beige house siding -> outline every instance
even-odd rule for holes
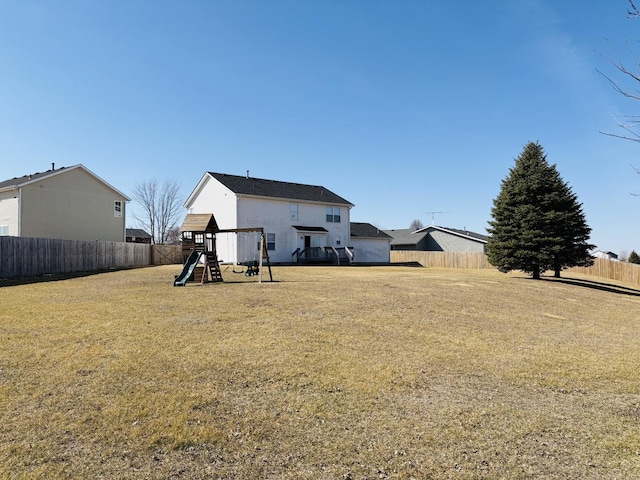
[[[125,238],[125,220],[126,198],[81,168],[74,168],[29,184],[22,187],[21,200],[21,215],[20,237],[32,237],[83,240],[97,240],[123,242]],[[114,202],[117,200],[122,202],[122,211],[119,217],[114,216]]]
[[[448,252],[473,252],[484,253],[484,243],[436,230],[430,232],[431,238],[435,241],[440,248],[428,248],[428,250],[438,250]]]
[[[6,227],[8,236],[18,236],[19,232],[18,215],[19,207],[18,190],[0,193],[0,227]],[[0,235],[4,229],[5,228],[0,228]]]

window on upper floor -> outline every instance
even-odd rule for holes
[[[9,229],[8,225],[0,225],[0,236],[8,236],[9,234]]]
[[[124,203],[120,200],[115,200],[114,203],[114,217],[122,217],[122,209],[123,205],[121,204]]]
[[[293,221],[298,221],[298,204],[296,203],[291,203],[290,206],[290,220]]]
[[[340,208],[338,207],[327,207],[326,210],[326,221],[332,223],[340,223],[341,221],[341,215]]]

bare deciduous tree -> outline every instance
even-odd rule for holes
[[[411,223],[409,227],[410,229],[414,230],[418,230],[424,227],[423,223],[418,219],[414,219]]]
[[[630,58],[625,63],[613,46],[614,58],[600,54],[601,56],[617,70],[622,75],[620,80],[614,79],[600,70],[596,69],[612,86],[615,91],[624,97],[636,101],[640,101],[640,92],[637,85],[640,84],[640,66],[628,41],[625,41],[627,51]],[[628,115],[624,114],[615,116],[616,123],[623,133],[601,132],[606,135],[631,141],[640,142],[640,134],[638,130],[640,127],[640,115]],[[640,17],[640,11],[635,5],[632,0],[628,0],[628,6],[627,13],[630,18],[635,18]],[[633,86],[626,86],[625,81],[630,81]]]
[[[143,212],[135,217],[140,223],[152,236],[153,243],[158,244],[163,244],[167,242],[170,232],[175,227],[181,212],[181,204],[179,188],[178,184],[172,180],[166,180],[160,185],[157,179],[153,178],[136,184],[133,194],[134,199],[141,207]]]
[[[181,234],[180,227],[176,226],[172,228],[170,228],[168,234],[167,233],[166,243],[169,244],[180,244],[181,240]]]

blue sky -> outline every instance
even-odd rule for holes
[[[206,170],[302,183],[322,185],[354,203],[351,221],[369,222],[382,228],[406,228],[414,220],[484,233],[501,182],[527,142],[538,141],[581,201],[597,247],[608,251],[640,250],[639,206],[640,179],[631,166],[640,167],[640,144],[604,136],[600,131],[618,132],[614,115],[639,113],[640,105],[617,94],[596,68],[621,79],[602,56],[631,60],[625,42],[640,56],[640,19],[628,19],[626,0],[563,1],[543,0],[389,0],[227,1],[103,0],[0,0],[0,180],[80,163],[130,197],[136,183],[152,178],[177,180],[186,199]],[[137,226],[134,218],[128,218],[128,226]]]

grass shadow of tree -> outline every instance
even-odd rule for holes
[[[557,278],[553,277],[544,277],[541,279],[545,281],[556,282],[576,286],[623,295],[640,297],[640,290],[635,288],[592,280],[583,279],[568,277]]]

